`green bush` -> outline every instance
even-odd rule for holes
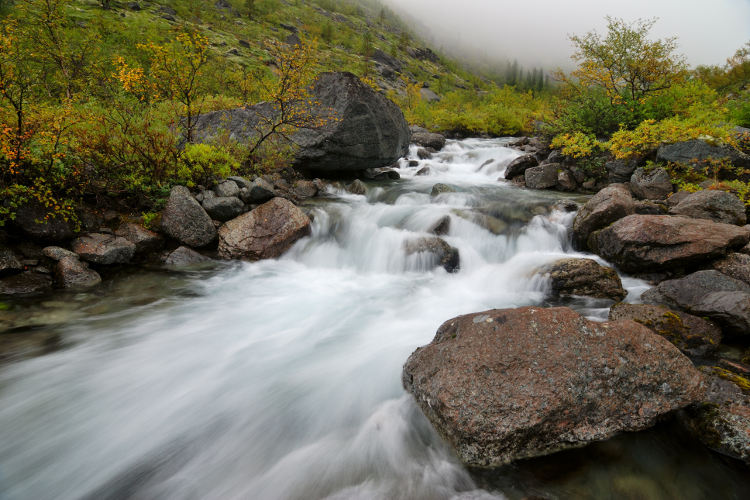
[[[174,181],[192,188],[196,185],[211,186],[218,180],[230,176],[239,168],[240,164],[230,153],[223,149],[209,144],[187,144],[182,154],[178,164]]]

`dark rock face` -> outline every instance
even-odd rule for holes
[[[634,202],[629,190],[624,185],[614,184],[603,189],[596,194],[584,205],[576,216],[573,226],[573,241],[580,248],[586,248],[588,239],[590,234],[626,216],[634,213]]]
[[[629,182],[637,166],[638,160],[612,160],[605,163],[605,168],[608,174],[608,179],[610,183],[622,183]]]
[[[155,232],[149,230],[138,224],[132,223],[124,223],[115,231],[115,235],[121,237],[134,244],[136,254],[143,254],[157,251],[161,249],[164,243],[163,238]]]
[[[164,264],[171,267],[186,267],[206,263],[211,261],[211,259],[188,247],[181,246],[168,254],[164,260]]]
[[[304,199],[311,198],[317,196],[318,192],[318,188],[316,184],[312,181],[306,180],[298,180],[292,185],[291,191],[293,195],[300,199]]]
[[[657,168],[647,173],[642,167],[635,170],[630,180],[632,193],[639,199],[656,200],[664,200],[673,190],[670,177],[666,170],[662,168]]]
[[[646,304],[634,304],[618,303],[610,308],[609,321],[626,320],[632,320],[647,327],[654,332],[666,338],[687,355],[700,357],[711,353],[716,350],[721,341],[722,337],[720,328],[711,322],[690,314],[673,310],[666,307]]]
[[[90,269],[86,263],[81,262],[78,258],[68,257],[64,257],[58,261],[55,270],[55,275],[58,285],[66,289],[77,290],[85,290],[96,286],[100,284],[102,280],[99,274],[95,271]]]
[[[528,168],[536,167],[539,163],[535,155],[531,154],[525,154],[511,161],[507,166],[504,175],[505,179],[511,179],[519,175],[523,175]]]
[[[432,225],[428,231],[429,232],[436,235],[445,235],[449,233],[451,224],[451,219],[449,215],[445,215]]]
[[[713,146],[699,139],[660,146],[657,151],[657,161],[664,162],[671,162],[691,165],[696,163],[701,164],[710,159],[716,159],[729,158],[735,166],[750,167],[750,157],[740,155],[737,151],[730,147]]]
[[[419,132],[413,132],[411,136],[411,142],[425,148],[431,148],[437,151],[441,150],[445,145],[446,139],[443,135],[436,133],[417,131]]]
[[[164,233],[185,245],[192,247],[200,247],[207,246],[216,239],[216,230],[210,217],[197,201],[192,197],[188,189],[182,186],[175,186],[171,191],[170,196],[162,213],[161,227]]]
[[[286,199],[277,197],[253,210],[227,222],[219,230],[219,244],[218,251],[220,256],[225,259],[240,259],[255,260],[279,257],[299,239],[309,234],[310,230],[310,219],[298,208]]]
[[[661,282],[655,287],[646,291],[642,296],[643,302],[651,304],[662,304],[675,308],[681,309],[700,316],[706,316],[713,320],[728,332],[743,335],[750,334],[750,285],[713,270],[695,272],[683,278]]]
[[[627,272],[639,272],[656,271],[694,265],[725,255],[731,249],[744,246],[750,238],[748,231],[740,227],[699,219],[661,215],[630,215],[615,222],[610,226],[591,235],[588,245],[598,254]]]
[[[240,190],[238,184],[231,180],[225,180],[214,187],[214,191],[217,197],[235,197],[239,196]]]
[[[81,258],[89,262],[102,265],[123,264],[130,262],[135,253],[135,245],[124,238],[109,234],[95,233],[90,233],[74,240],[71,244],[72,250]]]
[[[557,181],[557,188],[563,191],[574,191],[578,188],[578,184],[574,176],[570,170],[566,169],[559,169],[560,165],[554,164],[558,170]]]
[[[592,259],[585,259],[569,258],[559,260],[542,267],[538,272],[548,275],[552,294],[559,296],[583,296],[607,299],[618,301],[623,300],[627,294],[623,287],[620,279],[615,270],[601,265]]]
[[[726,275],[750,284],[750,255],[739,253],[731,253],[726,257],[717,261],[712,264],[712,268]]]
[[[436,237],[428,237],[407,241],[404,245],[404,249],[407,255],[411,255],[421,253],[426,253],[431,254],[435,257],[437,264],[444,268],[447,272],[452,273],[457,272],[460,268],[460,260],[459,251],[440,238]]]
[[[618,432],[639,430],[651,426],[659,416],[698,401],[704,394],[703,377],[676,347],[647,328],[632,321],[601,323],[589,321],[568,308],[525,308],[494,310],[457,317],[442,324],[431,344],[416,350],[406,362],[402,377],[403,384],[441,435],[450,443],[465,464],[478,467],[495,467],[517,459],[539,456],[609,438]]]
[[[257,178],[248,186],[243,187],[240,192],[240,197],[245,203],[254,204],[259,204],[264,203],[276,196],[274,186],[262,178]]]
[[[216,197],[204,199],[202,205],[205,210],[212,219],[224,222],[234,218],[243,213],[244,207],[244,203],[239,198],[232,196],[216,196]]]
[[[3,276],[17,273],[23,271],[23,265],[11,249],[0,247],[0,276]]]
[[[697,192],[686,195],[674,206],[670,210],[671,214],[703,219],[707,219],[722,223],[740,225],[745,225],[747,221],[744,204],[738,197],[731,193],[718,190],[702,190]]]
[[[556,186],[558,177],[558,164],[545,164],[534,167],[531,167],[525,170],[524,175],[526,187],[532,189],[548,189]]]
[[[0,295],[9,295],[13,296],[18,295],[36,295],[44,293],[52,289],[52,280],[48,275],[28,271],[0,279]]]
[[[28,236],[34,239],[48,242],[55,241],[53,242],[63,241],[71,239],[74,235],[73,227],[71,223],[58,216],[46,220],[47,210],[39,204],[28,204],[17,209],[16,214],[15,225]]]

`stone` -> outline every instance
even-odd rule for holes
[[[427,149],[423,148],[419,148],[417,151],[417,156],[420,160],[424,160],[431,159],[432,157],[432,153],[430,153]]]
[[[207,246],[215,241],[217,233],[211,218],[203,208],[190,194],[189,190],[182,186],[174,186],[171,191],[170,196],[162,213],[161,228],[164,233],[184,245],[197,248]]]
[[[557,188],[563,191],[575,191],[578,186],[577,182],[571,171],[567,169],[563,168],[559,170],[557,177]]]
[[[223,224],[219,230],[219,239],[218,254],[225,259],[237,259],[256,260],[279,257],[299,239],[310,234],[310,220],[307,215],[286,199],[276,197],[251,211]]]
[[[24,267],[22,263],[11,249],[2,247],[0,247],[0,276],[5,276],[18,273],[23,271]]]
[[[404,242],[404,250],[407,255],[422,253],[432,254],[436,260],[436,264],[444,268],[447,272],[451,273],[458,272],[460,268],[460,260],[459,251],[440,238],[436,237],[424,237]]]
[[[667,208],[663,204],[655,202],[651,200],[639,200],[634,202],[634,208],[635,214],[646,215],[665,215],[667,212]]]
[[[313,181],[307,180],[299,180],[294,182],[291,191],[295,196],[301,199],[311,198],[317,196],[318,192],[318,188]]]
[[[426,166],[424,166],[417,171],[415,175],[418,176],[426,176],[430,174],[430,167]]]
[[[630,186],[633,193],[638,199],[657,200],[664,200],[673,192],[673,188],[669,174],[665,169],[659,167],[647,172],[642,168],[636,169],[630,180]]]
[[[557,172],[559,165],[555,164],[546,164],[533,167],[531,167],[525,170],[524,175],[526,187],[532,189],[546,189],[554,187],[557,185],[558,176],[558,172]]]
[[[614,222],[635,212],[634,201],[627,187],[621,184],[613,184],[601,190],[586,202],[575,217],[573,225],[573,242],[579,249],[586,249],[588,239],[592,232],[601,229]]]
[[[0,295],[18,296],[33,295],[39,295],[52,289],[52,280],[48,275],[29,271],[21,273],[12,275],[4,278],[0,278]]]
[[[224,222],[232,219],[238,216],[244,212],[244,202],[237,197],[217,196],[216,197],[205,199],[202,204],[203,207],[212,220],[213,219]]]
[[[43,255],[55,261],[58,261],[66,257],[71,257],[77,259],[79,258],[78,254],[69,250],[60,247],[54,246],[49,246],[42,249]]]
[[[164,239],[157,233],[147,229],[141,225],[136,223],[124,223],[116,230],[114,234],[127,240],[135,245],[135,254],[140,255],[157,252],[164,246]]]
[[[709,144],[705,141],[698,139],[663,145],[658,148],[656,158],[657,162],[671,163],[678,163],[703,168],[708,160],[718,160],[726,158],[730,160],[735,167],[750,168],[750,157],[742,154],[733,148],[726,146],[717,146]]]
[[[89,268],[87,264],[81,261],[76,257],[65,256],[58,261],[55,267],[55,277],[58,285],[63,288],[73,290],[84,290],[92,288],[99,285],[102,281],[101,276],[95,271]]]
[[[240,188],[234,181],[230,180],[225,180],[215,186],[213,190],[217,197],[238,197],[240,192]]]
[[[625,298],[627,294],[616,271],[611,268],[603,266],[592,259],[582,258],[568,258],[555,261],[540,268],[538,273],[544,275],[548,278],[552,294],[556,296],[582,296],[620,301]]]
[[[441,97],[429,88],[424,88],[420,89],[420,98],[428,103],[439,102],[441,99]]]
[[[450,230],[451,222],[451,218],[449,215],[445,215],[437,221],[429,228],[428,232],[439,236],[448,234]]]
[[[367,187],[361,180],[357,179],[353,181],[344,188],[352,194],[361,195],[366,195],[367,191]]]
[[[633,174],[637,167],[638,163],[638,159],[628,160],[616,159],[605,162],[605,169],[608,175],[608,179],[610,183],[624,183],[629,182]]]
[[[539,163],[536,157],[532,154],[524,154],[512,160],[506,167],[504,174],[505,179],[511,179],[519,175],[523,175],[528,168],[536,167]]]
[[[431,192],[431,196],[434,197],[444,193],[452,193],[456,190],[449,185],[441,183],[437,184],[433,185]]]
[[[81,258],[89,262],[102,265],[123,264],[129,263],[135,253],[135,245],[124,238],[108,234],[96,233],[90,233],[74,240],[71,244],[72,250]]]
[[[331,173],[356,171],[390,165],[407,154],[410,141],[410,132],[401,110],[391,101],[361,81],[354,74],[343,72],[321,73],[311,87],[311,101],[315,103],[309,111],[314,118],[324,122],[323,126],[310,128],[300,127],[290,137],[292,143],[298,146],[295,155],[294,164],[297,169]],[[202,114],[196,118],[195,139],[199,142],[213,142],[224,136],[241,144],[252,144],[260,134],[264,124],[279,112],[269,103],[262,103],[257,105]]]
[[[254,183],[245,178],[240,176],[231,176],[226,179],[228,181],[232,181],[239,187],[237,188],[244,189],[246,188],[251,189]]]
[[[440,327],[432,343],[416,350],[406,362],[402,376],[404,386],[442,437],[452,446],[463,463],[472,467],[496,467],[515,460],[545,455],[607,439],[620,432],[635,431],[650,427],[662,416],[700,400],[705,392],[703,377],[676,347],[644,326],[632,321],[598,322],[590,321],[568,308],[523,307],[518,309],[493,310],[461,316],[447,321]]]
[[[612,262],[625,272],[641,273],[652,271],[661,271],[698,265],[706,261],[724,256],[729,250],[744,246],[750,238],[750,234],[746,229],[736,226],[718,223],[706,220],[664,215],[629,215],[594,233],[590,237],[588,243],[591,249],[606,260]]]
[[[716,351],[722,339],[721,329],[713,323],[702,318],[683,312],[673,310],[663,306],[644,304],[636,304],[618,303],[611,307],[609,314],[609,321],[626,320],[632,320],[647,327],[654,332],[662,336],[671,342],[685,354],[694,357],[704,357]]]
[[[685,196],[669,210],[670,214],[702,219],[706,219],[728,224],[745,225],[747,221],[744,203],[738,197],[731,193],[719,190],[702,190]]]
[[[716,261],[711,264],[712,268],[726,275],[744,282],[750,285],[750,255],[739,253],[731,253],[724,258]]]
[[[164,264],[171,267],[187,267],[211,262],[211,259],[186,246],[181,246],[168,254],[164,259]]]
[[[73,226],[60,215],[53,217],[47,218],[47,209],[36,203],[30,203],[17,208],[14,223],[22,232],[31,238],[46,242],[57,242],[69,240],[74,236]]]
[[[240,193],[240,197],[243,202],[250,204],[261,204],[270,200],[276,196],[275,189],[273,185],[264,179],[259,177],[253,181],[250,187],[243,187]]]

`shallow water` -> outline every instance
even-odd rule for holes
[[[503,139],[452,141],[431,160],[400,169],[402,180],[386,184],[370,183],[367,197],[333,190],[309,206],[314,216],[313,235],[298,242],[282,259],[252,263],[231,263],[187,273],[138,273],[110,282],[94,293],[69,295],[5,312],[9,324],[53,335],[56,341],[46,354],[5,364],[0,371],[0,499],[155,498],[196,499],[309,499],[318,498],[447,499],[520,498],[531,493],[556,498],[622,498],[622,491],[646,491],[632,498],[708,498],[702,493],[721,492],[720,498],[742,498],[750,483],[735,465],[695,445],[670,426],[541,460],[530,460],[486,475],[467,471],[456,460],[400,386],[401,365],[415,348],[430,341],[441,322],[458,315],[487,309],[545,303],[545,282],[532,271],[541,265],[572,253],[567,232],[574,215],[552,208],[569,194],[525,191],[497,179],[516,154]],[[445,214],[451,217],[450,232],[443,238],[460,251],[461,272],[448,274],[428,254],[405,255],[404,242],[428,235],[427,230]],[[608,301],[575,301],[571,304],[591,318],[605,319]],[[646,283],[625,277],[630,300],[636,302]],[[451,185],[457,192],[430,197],[430,190],[437,181]],[[430,176],[415,176],[424,165],[430,165]]]

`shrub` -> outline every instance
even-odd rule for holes
[[[192,187],[198,184],[205,186],[211,186],[218,180],[230,176],[239,168],[240,164],[232,155],[223,149],[209,144],[187,144],[181,156],[175,175],[174,182]]]

